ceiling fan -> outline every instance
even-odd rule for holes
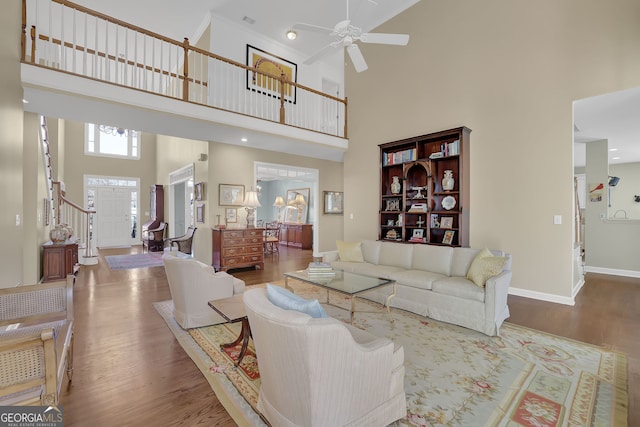
[[[297,23],[292,26],[292,30],[297,29],[308,30],[328,35],[334,38],[334,41],[315,53],[303,63],[310,64],[339,48],[345,48],[357,72],[365,71],[368,67],[366,62],[358,46],[355,42],[359,41],[365,43],[395,45],[407,45],[410,35],[402,34],[372,33],[362,32],[362,29],[351,24],[349,17],[349,0],[346,0],[346,19],[337,23],[333,28],[324,27],[311,24]]]

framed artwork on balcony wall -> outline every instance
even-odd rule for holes
[[[246,53],[246,65],[252,69],[247,71],[247,89],[259,93],[280,99],[281,94],[280,79],[283,75],[286,80],[297,83],[297,64],[247,44]],[[285,101],[296,104],[296,86],[289,84],[285,84],[283,89]]]

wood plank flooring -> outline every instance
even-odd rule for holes
[[[141,252],[139,247],[133,248],[101,250],[98,266],[81,266],[74,289],[75,315],[75,354],[73,383],[68,387],[64,383],[61,402],[64,407],[66,426],[231,426],[236,425],[214,395],[209,385],[193,362],[185,353],[152,305],[153,302],[171,299],[163,267],[126,270],[110,270],[103,256]],[[586,285],[577,297],[574,307],[509,296],[511,322],[578,340],[608,347],[627,353],[629,360],[629,425],[640,425],[640,343],[637,332],[640,321],[640,280],[588,273]],[[312,259],[312,251],[281,247],[280,254],[265,254],[265,270],[244,269],[230,272],[250,285],[283,279],[283,272],[304,268]]]

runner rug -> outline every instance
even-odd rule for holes
[[[356,313],[354,325],[379,336],[384,336],[404,346],[405,358],[405,387],[408,413],[406,418],[395,423],[402,426],[573,426],[584,425],[627,426],[627,360],[625,355],[604,348],[570,340],[508,323],[503,324],[500,337],[489,337],[475,331],[436,321],[400,310],[392,310],[395,321],[392,326],[385,310],[378,313]],[[252,344],[239,369],[233,369],[233,361],[239,348],[229,354],[220,351],[220,344],[234,341],[240,331],[240,323],[211,326],[183,331],[171,316],[172,302],[166,301],[154,304],[179,341],[207,378],[218,398],[239,425],[265,425],[255,409],[261,381]],[[316,288],[301,284],[293,284],[296,293],[323,301],[324,295]],[[328,315],[344,321],[348,320],[348,311],[325,305]],[[379,306],[363,301],[357,302],[369,305],[366,311]]]
[[[163,252],[156,252],[154,253],[134,254],[105,256],[105,257],[110,269],[114,270],[131,269],[162,266],[163,264],[162,258]]]

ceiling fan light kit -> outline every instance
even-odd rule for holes
[[[337,48],[345,48],[357,72],[365,71],[368,67],[366,61],[355,41],[359,41],[363,43],[377,44],[396,45],[403,46],[408,44],[409,39],[409,35],[403,34],[367,33],[363,33],[361,28],[352,25],[349,16],[349,0],[346,1],[347,8],[346,19],[337,23],[333,28],[324,27],[312,24],[298,23],[294,24],[286,36],[293,40],[289,35],[292,31],[295,34],[294,28],[322,33],[334,38],[334,41],[330,43],[307,59],[304,63],[308,65],[329,54]]]

